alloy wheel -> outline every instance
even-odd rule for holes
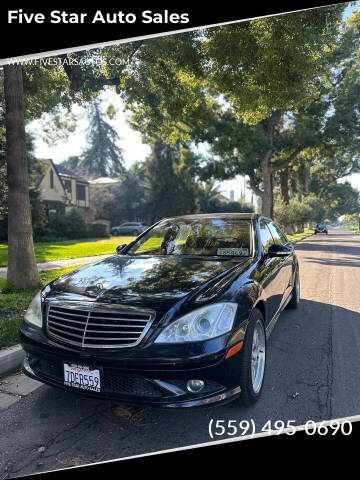
[[[257,320],[254,330],[253,337],[252,347],[251,362],[251,370],[252,384],[254,392],[257,393],[260,391],[262,384],[264,376],[265,366],[265,333],[262,321],[261,320]]]

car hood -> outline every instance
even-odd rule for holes
[[[249,261],[248,257],[238,258],[211,259],[207,258],[176,256],[140,256],[115,255],[98,262],[84,266],[60,277],[49,285],[48,297],[82,298],[86,297],[100,302],[124,304],[164,311],[185,297],[193,295],[222,278],[231,271],[239,268]]]

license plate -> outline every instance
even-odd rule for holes
[[[101,392],[101,380],[100,369],[82,365],[70,364],[64,363],[64,385],[75,388],[96,392]]]

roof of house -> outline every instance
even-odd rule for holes
[[[68,177],[73,178],[80,182],[87,183],[89,183],[90,182],[83,177],[79,175],[74,173],[70,170],[63,166],[58,164],[54,164],[58,174],[64,177]]]
[[[99,177],[95,179],[90,180],[89,182],[91,185],[98,186],[106,186],[117,185],[122,183],[124,179],[125,178],[120,176],[115,178],[111,177]],[[146,189],[150,189],[151,187],[148,181],[144,180],[138,180],[138,184],[144,188]]]
[[[109,184],[121,183],[123,179],[119,178],[104,177],[100,177],[89,181],[90,184],[98,184],[102,185]]]

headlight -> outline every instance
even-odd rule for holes
[[[155,340],[155,343],[182,343],[202,341],[217,337],[230,331],[232,328],[237,308],[237,304],[233,303],[219,303],[200,308],[178,319],[164,329]]]
[[[41,300],[41,292],[39,291],[35,296],[31,302],[25,314],[24,319],[27,322],[38,327],[42,327],[42,321]]]

